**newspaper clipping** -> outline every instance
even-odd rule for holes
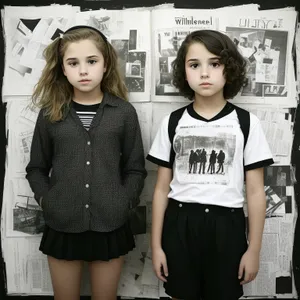
[[[295,78],[293,70],[292,50],[295,32],[296,19],[297,15],[295,11],[282,11],[279,18],[277,11],[270,11],[267,13],[262,11],[252,16],[233,18],[220,18],[219,26],[219,30],[226,33],[236,45],[240,52],[247,61],[247,84],[241,89],[241,94],[235,98],[235,102],[279,105],[287,107],[295,107],[297,103],[295,91]]]
[[[2,96],[11,95],[31,95],[34,87],[38,80],[45,65],[45,60],[43,56],[43,51],[49,43],[50,43],[56,38],[74,22],[75,13],[79,8],[68,5],[58,6],[57,5],[46,7],[21,7],[21,8],[9,6],[5,7],[3,20],[6,50],[5,53],[5,65]]]

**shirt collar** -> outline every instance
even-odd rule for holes
[[[103,98],[102,101],[103,105],[115,106],[115,107],[119,106],[119,102],[120,100],[115,96],[107,92],[104,92]]]

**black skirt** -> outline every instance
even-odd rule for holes
[[[59,259],[68,260],[81,260],[90,262],[99,260],[106,261],[125,255],[135,247],[135,240],[128,222],[125,225],[111,232],[102,232],[88,231],[80,233],[68,233],[56,231],[46,225],[44,231],[39,250],[46,255]]]

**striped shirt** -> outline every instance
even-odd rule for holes
[[[79,118],[83,125],[86,130],[89,130],[90,127],[93,119],[96,114],[97,110],[99,107],[100,103],[95,104],[91,105],[86,105],[78,103],[74,101],[73,102],[73,106]]]

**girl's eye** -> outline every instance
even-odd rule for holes
[[[77,65],[77,62],[70,62],[69,65],[73,67]]]
[[[220,63],[218,62],[214,62],[210,64],[215,68],[219,67],[220,65]]]
[[[194,63],[196,64],[192,64],[189,66],[193,69],[196,69],[198,66],[198,64]]]
[[[87,62],[90,64],[94,64],[98,61],[92,59]]]

